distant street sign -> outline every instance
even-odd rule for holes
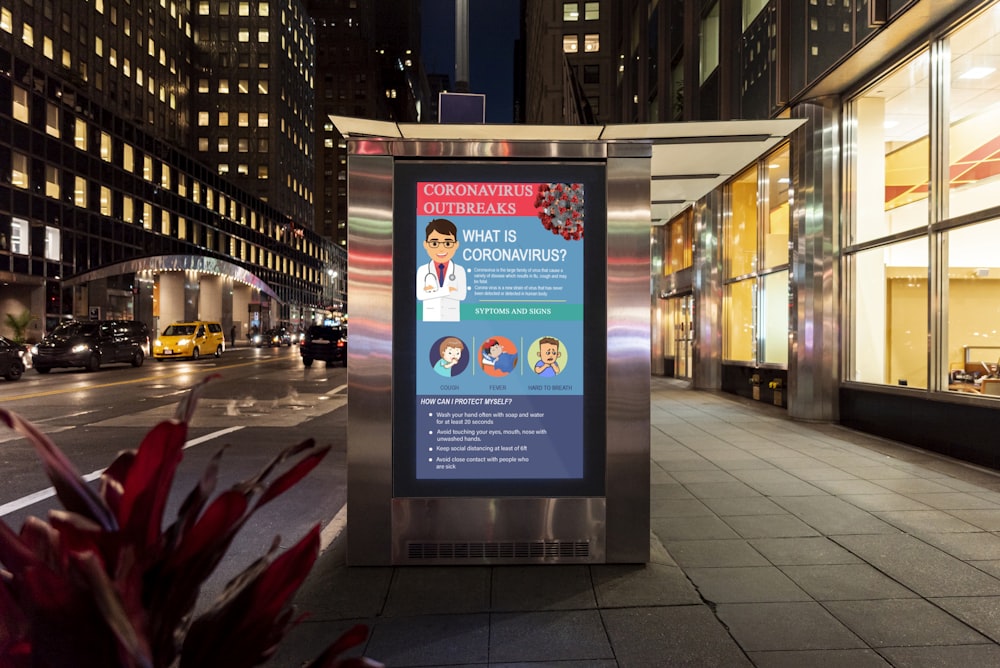
[[[440,123],[480,124],[485,123],[485,94],[459,93],[440,92],[439,96],[438,113]]]

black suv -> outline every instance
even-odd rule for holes
[[[90,371],[97,371],[102,364],[117,363],[128,363],[136,367],[141,366],[149,349],[149,330],[143,322],[128,320],[95,320],[91,321],[70,321],[61,323],[31,349],[32,364],[38,372],[44,374],[57,367],[83,367]]]
[[[15,381],[20,379],[25,370],[26,360],[28,354],[25,346],[0,335],[0,376],[9,381]]]
[[[330,326],[314,325],[308,328],[300,345],[301,356],[304,366],[310,367],[314,360],[325,361],[328,365],[339,363],[346,365],[347,343],[347,332],[346,328]]]

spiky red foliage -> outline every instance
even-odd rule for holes
[[[121,453],[104,472],[97,491],[87,484],[62,452],[36,427],[13,412],[0,408],[0,420],[29,440],[35,448],[65,510],[51,511],[47,521],[28,517],[19,534],[0,522],[0,668],[75,668],[81,665],[129,668],[158,668],[198,666],[237,668],[260,665],[276,652],[280,641],[297,621],[290,601],[318,556],[320,528],[316,527],[279,557],[277,538],[269,551],[230,582],[209,611],[194,619],[192,614],[203,584],[224,557],[238,531],[258,509],[295,485],[324,458],[330,446],[317,447],[311,439],[285,449],[258,474],[213,497],[221,451],[214,456],[197,485],[186,496],[173,523],[163,530],[163,517],[197,399],[208,379],[193,388],[180,404],[174,419],[155,425],[137,449]],[[368,630],[362,627],[350,630],[314,662],[313,666],[380,666],[367,658],[338,659],[342,652],[364,641]],[[269,482],[272,473],[291,459],[288,469]]]

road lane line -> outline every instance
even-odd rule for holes
[[[348,386],[347,384],[343,384],[324,393],[326,395],[331,395],[336,394],[347,388]]]
[[[72,393],[119,386],[136,384],[156,380],[161,377],[154,374],[139,378],[94,385],[57,389],[7,397],[0,397],[0,402],[5,403],[14,401]],[[281,361],[285,358],[277,357],[266,359],[256,359],[251,361],[234,364],[224,364],[220,366],[218,362],[209,367],[185,371],[185,373],[191,375],[213,373],[219,373],[227,369]]]
[[[53,486],[44,489],[7,503],[0,506],[0,517],[2,517],[56,495]],[[185,449],[220,437],[224,435],[245,428],[241,425],[224,429],[187,441],[183,447]],[[91,482],[99,478],[106,469],[101,469],[82,476],[85,481]]]

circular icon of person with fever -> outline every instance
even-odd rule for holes
[[[486,374],[497,377],[506,376],[516,368],[518,355],[516,346],[510,339],[500,336],[495,336],[487,339],[479,348],[479,364]]]

